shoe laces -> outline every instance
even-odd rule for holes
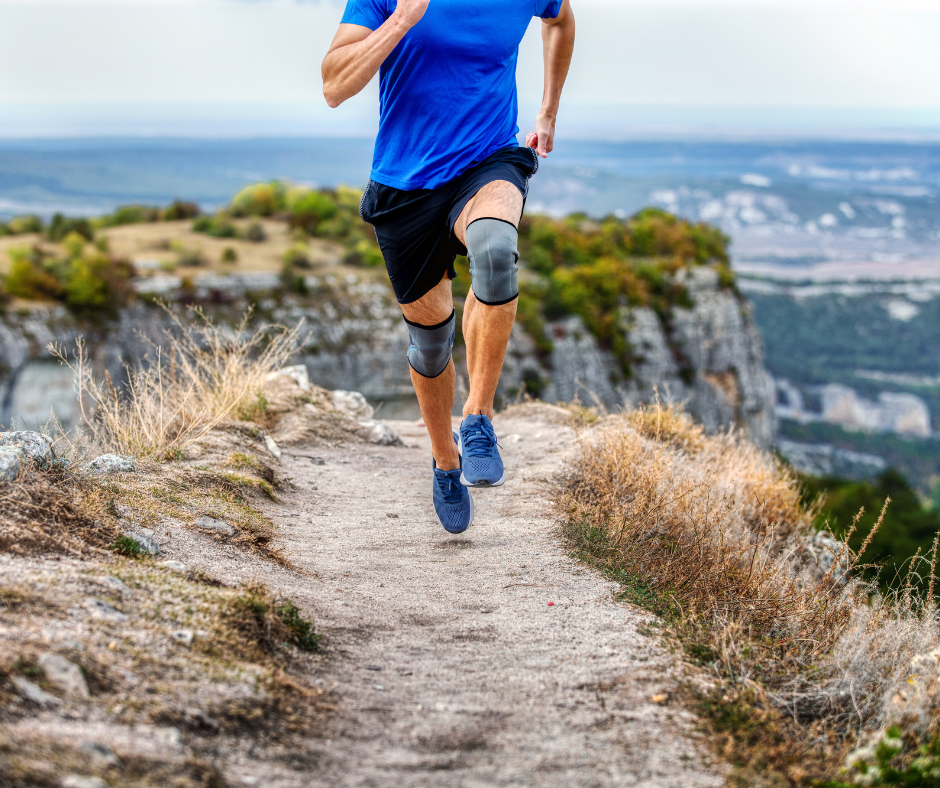
[[[471,426],[462,438],[462,447],[464,456],[471,458],[487,457],[491,456],[493,444],[497,444],[495,433],[490,423],[481,419],[477,424]]]
[[[442,495],[444,502],[449,505],[455,505],[461,503],[463,499],[463,485],[457,480],[447,473],[435,473],[436,483]]]

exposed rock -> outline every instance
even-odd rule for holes
[[[111,748],[104,744],[94,741],[85,742],[80,745],[80,749],[89,754],[93,760],[103,765],[109,766],[119,764],[120,760]]]
[[[302,364],[283,368],[267,376],[269,380],[280,376],[289,377],[296,381],[301,390],[306,392],[310,390],[311,386],[309,375],[306,366]]]
[[[84,699],[89,698],[89,689],[80,667],[58,654],[47,652],[41,655],[38,661],[39,666],[44,670],[48,680],[67,695]]]
[[[191,645],[194,639],[194,634],[192,630],[184,629],[177,630],[172,633],[172,638],[177,642],[187,645]]]
[[[234,528],[224,521],[206,516],[200,516],[195,521],[195,526],[207,530],[223,534],[226,536],[232,536],[235,532]]]
[[[837,448],[827,444],[812,444],[783,439],[777,439],[776,446],[780,453],[794,468],[803,473],[816,476],[837,476],[854,479],[872,479],[887,468],[887,461],[876,455]]]
[[[265,436],[264,442],[267,449],[272,456],[279,460],[281,459],[282,454],[281,450],[275,441],[271,436]]]
[[[122,536],[132,540],[139,546],[141,553],[155,556],[160,554],[160,547],[158,543],[152,536],[132,531],[123,531]]]
[[[108,576],[100,579],[100,582],[124,595],[132,595],[133,591],[129,587],[116,577]]]
[[[87,776],[72,774],[63,778],[62,783],[62,788],[108,788],[107,783],[101,778],[93,776]]]
[[[54,453],[51,439],[37,432],[27,431],[15,431],[11,432],[0,432],[0,446],[12,447],[21,450],[26,457],[45,468],[54,457]]]
[[[182,562],[175,560],[166,560],[159,563],[159,565],[178,573],[187,573],[189,570],[189,566]]]
[[[84,605],[92,616],[105,620],[119,622],[128,620],[129,616],[106,603],[98,599],[94,598],[86,601]]]
[[[22,451],[14,447],[0,447],[0,481],[13,481],[17,479],[23,467],[25,460],[25,456]]]
[[[10,679],[23,698],[29,702],[42,707],[51,707],[59,705],[60,700],[51,694],[44,691],[40,687],[24,678],[18,676],[14,676]]]
[[[130,459],[111,454],[105,454],[96,458],[89,463],[87,467],[88,472],[96,474],[110,474],[117,473],[136,472],[136,465]]]
[[[375,410],[369,405],[364,395],[357,391],[334,390],[332,393],[332,401],[334,408],[343,413],[358,421],[363,422],[371,420]]]
[[[386,424],[380,421],[364,421],[360,423],[361,433],[366,440],[373,444],[389,446],[394,445],[404,445],[400,437]]]

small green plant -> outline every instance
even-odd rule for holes
[[[244,188],[233,198],[230,208],[233,216],[271,216],[286,209],[287,186],[279,181],[270,181],[272,182],[254,184]]]
[[[238,256],[237,252],[235,248],[229,246],[224,248],[221,255],[221,262],[226,263],[234,263],[238,261]]]
[[[291,601],[286,601],[277,606],[274,612],[280,619],[289,634],[289,641],[302,650],[307,651],[314,651],[318,649],[322,635],[316,633],[312,624],[303,618],[299,609]]]
[[[142,556],[142,550],[140,545],[137,541],[126,535],[122,535],[115,540],[109,547],[110,550],[119,555],[132,558],[138,558]]]
[[[197,217],[200,213],[199,206],[195,203],[176,200],[165,208],[162,215],[163,221],[174,221],[190,219]]]
[[[264,241],[268,238],[261,223],[256,221],[251,223],[247,229],[245,234],[245,238],[250,241],[259,243]]]
[[[218,238],[237,238],[239,234],[237,229],[227,216],[222,213],[213,217],[207,216],[200,216],[194,222],[192,228],[194,232],[203,233]]]
[[[80,234],[89,242],[94,240],[94,232],[91,224],[87,219],[81,218],[67,218],[60,213],[54,215],[46,233],[48,240],[56,243],[61,241],[68,235],[73,232]]]
[[[200,267],[206,265],[206,259],[203,253],[200,249],[188,247],[178,242],[173,242],[171,247],[177,256],[176,264],[183,267]]]
[[[308,252],[308,248],[306,244],[300,243],[295,244],[284,253],[283,260],[285,267],[305,269],[310,269],[312,265]]]
[[[878,786],[904,788],[937,788],[940,784],[940,734],[929,743],[920,746],[915,757],[911,758],[912,753],[907,753],[900,727],[894,726],[883,732],[873,744],[853,751],[848,757],[846,767],[843,771],[847,773],[849,782],[833,781],[822,783],[819,788],[853,788],[857,786]]]
[[[160,221],[162,217],[162,211],[158,208],[134,204],[118,207],[113,213],[105,216],[98,220],[99,226],[108,227],[145,223],[150,223]]]

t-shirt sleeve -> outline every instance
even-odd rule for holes
[[[340,23],[347,24],[355,24],[375,30],[383,24],[388,18],[387,6],[385,0],[347,0],[346,8]]]
[[[535,0],[536,9],[535,16],[545,19],[549,18],[552,19],[557,18],[564,0]]]

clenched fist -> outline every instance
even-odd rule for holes
[[[396,9],[393,15],[398,17],[402,22],[410,28],[416,24],[421,20],[425,13],[430,0],[398,0]]]

